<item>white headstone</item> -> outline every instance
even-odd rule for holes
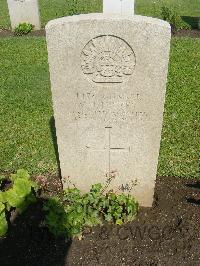
[[[75,185],[83,191],[88,191],[93,183],[101,183],[118,193],[123,192],[133,194],[142,206],[152,206],[160,144],[166,84],[170,43],[170,25],[166,22],[156,19],[139,16],[126,16],[95,14],[89,14],[62,18],[49,22],[46,27],[48,53],[56,128],[62,179],[64,187]],[[137,186],[133,185],[137,178]]]
[[[38,0],[7,0],[8,4],[9,13],[11,22],[11,25],[12,29],[13,29],[21,23],[26,22],[26,23],[30,23],[35,26],[34,28],[35,30],[39,30],[40,28],[40,21],[38,4]]]
[[[106,14],[116,14],[129,15],[133,15],[134,13],[134,0],[103,0],[103,13]]]

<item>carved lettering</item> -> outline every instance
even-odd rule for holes
[[[75,120],[84,119],[95,119],[97,118],[107,123],[113,123],[121,120],[125,122],[128,121],[148,121],[150,117],[149,118],[149,113],[145,110],[141,110],[140,106],[143,99],[140,94],[135,93],[131,93],[121,94],[117,92],[108,94],[103,94],[99,95],[89,91],[83,93],[79,92],[75,93],[76,105],[75,109],[71,110],[71,114]]]

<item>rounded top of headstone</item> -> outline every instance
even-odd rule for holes
[[[160,19],[145,16],[135,15],[129,15],[109,14],[95,13],[91,13],[89,14],[85,14],[70,16],[60,18],[49,21],[44,29],[48,30],[57,26],[62,25],[69,23],[74,23],[82,21],[99,21],[103,20],[112,21],[120,21],[122,20],[127,21],[131,21],[137,23],[142,23],[150,24],[162,27],[170,30],[171,28],[170,24],[167,22]]]

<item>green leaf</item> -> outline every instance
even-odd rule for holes
[[[19,178],[27,179],[31,176],[28,174],[28,171],[23,169],[19,169],[17,172],[18,179]]]
[[[109,200],[105,198],[104,197],[100,205],[101,206],[104,208],[108,207],[109,205]]]
[[[89,201],[88,197],[84,197],[86,198],[83,198],[83,205],[86,205],[90,202]]]
[[[5,211],[5,205],[4,204],[0,202],[0,214]]]
[[[6,202],[5,193],[6,192],[1,192],[0,190],[0,203],[5,203]]]
[[[2,214],[1,212],[0,219],[0,237],[4,236],[6,234],[8,227],[7,220],[6,219],[5,212],[3,212]]]
[[[132,214],[130,214],[126,216],[126,220],[129,221],[131,221],[136,217]]]
[[[125,204],[126,204],[127,200],[127,198],[125,194],[120,194],[117,198],[118,201],[120,205]]]
[[[120,214],[121,214],[123,210],[121,206],[116,206],[116,207],[115,211]]]
[[[29,181],[30,180],[22,179],[17,179],[14,181],[13,188],[18,196],[20,197],[24,197],[28,195],[30,192],[31,194],[31,185]]]
[[[123,220],[121,219],[117,219],[116,222],[117,225],[122,225],[123,224]]]
[[[121,218],[121,214],[116,212],[115,211],[113,215],[115,219],[117,219]]]
[[[23,169],[19,169],[16,174],[12,174],[10,178],[10,180],[14,182],[16,179],[20,178],[24,179],[28,179],[30,176],[29,177],[28,171],[27,171]]]
[[[11,189],[12,190],[5,191],[5,197],[7,202],[10,206],[18,208],[17,207],[19,206],[20,208],[20,206],[24,200],[24,198],[17,196],[19,195],[15,192],[17,191],[15,191]]]
[[[102,185],[100,183],[92,185],[92,187],[90,191],[91,192],[100,193],[102,188]]]
[[[77,205],[79,206],[76,206],[76,212],[78,213],[82,213],[83,211],[83,207],[81,205]]]
[[[127,208],[128,213],[132,213],[133,209],[133,206],[131,205],[130,204]]]
[[[102,222],[99,216],[94,215],[92,216],[85,216],[84,218],[84,222],[85,220],[84,226],[92,226],[100,224],[102,224]]]
[[[72,236],[80,235],[81,231],[82,231],[82,227],[73,227],[72,229],[71,227],[70,234]]]
[[[110,221],[114,220],[113,219],[111,214],[105,214],[105,216],[104,216],[106,221],[110,222]]]
[[[88,197],[89,203],[92,204],[96,201],[95,200],[93,196],[93,195],[90,194]]]

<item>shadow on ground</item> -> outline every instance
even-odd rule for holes
[[[58,238],[56,239],[53,235],[49,233],[48,229],[44,227],[43,222],[44,215],[42,211],[42,201],[39,202],[31,206],[22,214],[17,217],[14,222],[10,227],[9,231],[6,238],[0,240],[0,265],[5,266],[11,266],[15,265],[26,266],[24,265],[30,266],[34,265],[45,266],[64,266],[69,248],[72,242],[66,242],[64,238]]]
[[[51,116],[49,123],[50,131],[51,131],[51,135],[53,143],[55,153],[56,157],[57,164],[59,172],[59,176],[61,176],[60,164],[59,157],[58,149],[57,140],[56,132],[55,121],[54,116]]]
[[[196,205],[200,205],[200,199],[197,199],[193,197],[188,197],[187,200],[188,203],[191,203]],[[198,180],[197,182],[185,185],[190,188],[197,189],[198,190],[199,189],[200,191],[200,183]]]
[[[198,29],[198,28],[200,24],[200,17],[195,17],[185,16],[181,16],[182,20],[188,24],[193,28],[191,29]]]

